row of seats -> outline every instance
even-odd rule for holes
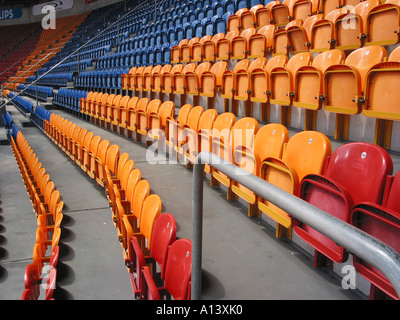
[[[39,105],[37,106],[36,106],[34,111],[30,116],[30,120],[39,128],[43,131],[43,121],[45,120],[49,121],[52,112]]]
[[[122,68],[118,68],[102,69],[91,71],[87,71],[81,72],[76,78],[75,85],[77,88],[92,89],[90,88],[107,89],[121,89],[121,84],[122,74],[128,70],[124,67]]]
[[[61,224],[63,217],[62,211],[64,204],[61,200],[60,192],[56,189],[48,174],[24,136],[21,131],[18,131],[16,141],[11,135],[11,146],[32,204],[33,209],[36,214],[37,223],[36,240],[34,245],[32,263],[26,266],[24,277],[25,288],[20,299],[25,300],[38,300],[41,294],[45,289],[45,295],[44,300],[54,300],[53,295],[56,287],[57,275],[57,266],[59,254],[59,242],[61,235]]]
[[[147,262],[151,257],[163,271],[157,272],[156,268],[151,268],[154,274],[146,274],[146,278],[149,283],[159,286],[159,292],[168,293],[168,298],[181,299],[190,299],[191,251],[191,242],[186,239],[176,240],[176,223],[174,217],[168,213],[161,213],[162,205],[160,197],[155,194],[150,194],[150,186],[147,180],[142,179],[140,170],[135,168],[133,159],[129,159],[128,153],[120,154],[120,149],[118,145],[110,145],[109,141],[100,139],[102,138],[52,112],[49,121],[44,120],[44,132],[57,145],[79,166],[93,179],[95,179],[100,186],[104,187],[111,209],[113,222],[117,230],[118,240],[121,244],[125,261],[131,280],[134,295],[136,299],[160,299],[160,296],[147,296],[143,290],[141,269],[148,270]],[[145,263],[145,257],[149,258]],[[141,263],[136,265],[137,260]],[[151,282],[154,276],[155,281]]]
[[[60,88],[54,95],[53,103],[71,110],[72,111],[76,113],[80,113],[80,102],[81,98],[86,98],[88,91],[82,90],[70,89],[64,88]]]
[[[30,101],[20,96],[15,96],[15,94],[14,93],[7,90],[9,92],[7,96],[6,97],[13,100],[11,101],[19,111],[25,115],[33,112],[33,103]]]
[[[259,128],[259,124],[254,118],[248,117],[237,119],[233,113],[226,112],[219,115],[215,109],[204,110],[201,106],[193,107],[189,104],[182,106],[176,119],[167,111],[167,105],[173,106],[173,102],[164,102],[142,98],[126,96],[126,100],[136,104],[140,111],[136,111],[136,125],[130,128],[136,128],[137,138],[144,135],[153,140],[164,141],[170,152],[184,158],[184,163],[193,164],[198,153],[202,151],[208,151],[216,154],[249,172],[314,205],[344,221],[365,231],[399,250],[396,240],[400,231],[400,208],[395,204],[394,197],[399,188],[400,174],[392,178],[393,166],[392,160],[387,151],[373,144],[357,142],[348,143],[338,148],[333,154],[330,141],[324,134],[314,131],[303,131],[290,138],[286,127],[281,124],[268,124]],[[309,227],[291,217],[285,212],[271,203],[259,197],[255,193],[213,168],[211,163],[204,168],[210,175],[211,186],[222,184],[226,187],[228,200],[240,198],[249,204],[249,216],[259,215],[261,212],[277,222],[276,234],[277,238],[291,238],[293,230],[302,239],[315,249],[315,267],[322,266],[321,261],[344,262],[349,254],[331,240]],[[392,286],[381,273],[354,256],[354,263],[360,274],[371,282],[371,296],[382,292],[394,299],[398,299]],[[370,207],[381,209],[380,217],[370,218],[375,214],[359,208],[366,208],[374,212],[379,210]],[[163,125],[154,126],[152,119],[163,120]],[[384,226],[368,219],[383,220]],[[385,218],[388,211],[391,218]]]
[[[45,101],[49,100],[47,99],[53,97],[53,89],[52,87],[44,86],[37,86],[33,85],[29,87],[28,86],[29,85],[19,84],[18,89],[20,91],[24,90],[27,86],[28,87],[23,93],[27,95],[34,98],[38,97],[38,100]]]

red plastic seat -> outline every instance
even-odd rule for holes
[[[140,275],[142,268],[147,265],[151,266],[152,275],[153,279],[156,279],[156,283],[162,284],[161,282],[164,278],[165,266],[167,259],[168,248],[176,239],[177,228],[175,219],[170,213],[163,213],[155,220],[153,234],[151,240],[151,247],[150,254],[146,257],[140,247],[139,243],[135,237],[132,237],[129,242],[128,249],[128,256],[125,260],[125,263],[129,271],[133,290],[136,297],[139,298],[142,291],[142,278]],[[157,263],[161,272],[156,272]]]
[[[312,204],[330,214],[348,223],[350,212],[354,205],[367,201],[377,204],[381,202],[386,179],[393,172],[393,164],[389,153],[382,148],[372,144],[360,142],[346,144],[338,148],[332,155],[323,175],[306,175],[300,184],[300,198]],[[311,245],[316,251],[314,258],[314,266],[321,266],[326,259],[319,254],[319,252],[332,261],[339,263],[345,261],[347,254],[344,248],[339,246],[333,241],[310,227],[296,220],[294,229],[298,236]]]
[[[191,260],[192,245],[190,240],[186,239],[179,239],[173,243],[168,251],[168,255],[165,270],[165,276],[164,285],[158,288],[154,280],[151,276],[149,268],[144,267],[142,275],[143,277],[144,294],[141,298],[148,297],[146,298],[158,299],[158,297],[165,299],[171,299],[171,296],[175,300],[190,300],[190,291],[191,267],[192,267]],[[159,296],[157,295],[157,291],[159,292]],[[149,292],[153,294],[148,295]]]
[[[395,177],[390,177],[385,189],[386,191],[381,205],[369,202],[359,204],[353,208],[350,219],[351,224],[380,240],[400,253],[400,243],[398,240],[400,236],[400,207],[398,197],[400,190],[400,173],[397,173]],[[370,299],[383,299],[390,298],[400,300],[391,284],[381,272],[358,257],[354,255],[353,261],[356,271],[371,283],[370,294]]]

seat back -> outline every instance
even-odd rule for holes
[[[160,265],[161,273],[161,279],[164,279],[165,270],[165,266],[167,259],[168,249],[176,239],[177,227],[175,219],[173,215],[169,213],[162,213],[156,220],[154,224],[153,230],[153,234],[151,240],[151,250],[150,254],[153,259]]]
[[[168,252],[168,256],[165,269],[165,287],[167,290],[175,300],[185,300],[189,295],[189,284],[191,277],[191,270],[192,266],[191,261],[192,257],[192,248],[191,241],[187,239],[179,239],[174,242],[171,246]]]
[[[109,147],[107,151],[105,165],[107,165],[108,169],[114,174],[116,174],[119,155],[120,153],[120,149],[119,145],[113,145]]]
[[[150,186],[148,181],[146,180],[140,180],[137,184],[134,194],[130,202],[131,206],[132,213],[139,221],[142,211],[143,204],[145,199],[149,196],[150,192]]]
[[[161,198],[155,194],[151,194],[144,200],[141,214],[139,223],[140,225],[140,232],[147,240],[147,249],[151,251],[151,242],[153,231],[154,224],[159,215],[161,214],[162,204]]]

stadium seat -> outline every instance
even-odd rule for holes
[[[393,121],[400,119],[396,104],[397,98],[396,96],[398,92],[397,87],[397,83],[394,79],[400,69],[400,48],[398,47],[393,50],[386,61],[375,64],[368,72],[366,76],[365,83],[362,111],[364,116],[376,119],[375,136],[374,143],[388,149],[391,147],[391,142]]]
[[[238,30],[233,30],[235,31],[228,31],[225,36],[226,37],[217,40],[216,45],[216,58],[214,58],[218,61],[223,60],[229,60],[231,55],[232,49],[232,39],[236,36],[240,34]]]
[[[400,251],[397,240],[399,235],[400,225],[400,210],[397,199],[397,195],[399,191],[400,183],[400,175],[398,172],[386,185],[384,197],[381,204],[369,202],[361,203],[353,207],[349,221],[351,224],[383,242],[397,251]],[[392,285],[380,271],[357,256],[353,256],[353,263],[357,272],[371,283],[370,294],[369,299],[393,299],[398,300],[399,298]]]
[[[352,51],[347,57],[344,64],[330,66],[326,70],[324,76],[324,109],[329,112],[336,113],[336,119],[335,138],[348,139],[350,115],[355,115],[361,113],[361,106],[363,102],[363,91],[365,87],[365,77],[371,67],[378,63],[383,61],[387,56],[387,52],[385,48],[380,46],[368,46]]]
[[[165,276],[165,266],[167,259],[168,249],[176,239],[177,228],[175,219],[172,214],[166,213],[162,213],[156,220],[154,224],[154,228],[151,240],[152,245],[149,255],[145,256],[140,248],[137,238],[133,237],[129,240],[128,253],[125,263],[129,271],[132,287],[136,297],[139,298],[142,291],[141,278],[141,271],[144,266],[149,266],[150,268],[152,278],[155,279],[156,283],[161,284]],[[156,271],[158,267],[160,271]]]
[[[173,117],[169,117],[166,119],[167,123],[166,134],[166,145],[173,151],[176,145],[177,145],[178,137],[178,128],[181,128],[186,124],[188,115],[191,109],[192,109],[192,105],[188,104],[184,104],[179,110],[177,119],[175,119],[173,115]]]
[[[246,166],[245,170],[254,175],[259,176],[261,165],[267,157],[282,158],[284,147],[289,139],[289,133],[286,127],[280,124],[267,124],[259,129],[254,138],[254,146],[253,150],[249,148],[239,149],[241,148],[234,149],[233,157],[234,163],[243,164]],[[242,185],[232,180],[232,192],[236,195],[245,200],[248,204],[248,216],[257,216],[257,197],[255,193]]]
[[[147,134],[150,128],[150,114],[157,114],[161,105],[161,100],[157,99],[154,99],[149,102],[145,109],[139,108],[138,107],[137,114],[137,123],[138,125],[136,131],[137,136],[136,137],[137,141],[140,141],[141,136],[147,136]]]
[[[387,176],[393,173],[393,164],[390,155],[383,148],[371,144],[359,142],[352,142],[339,147],[331,156],[323,174],[306,175],[301,182],[299,197],[343,221],[349,222],[350,213],[354,205],[364,202],[369,202],[377,204],[381,202]],[[347,252],[333,241],[305,224],[296,221],[294,229],[297,235],[311,245],[316,251],[314,258],[314,266],[320,266],[326,263],[319,253],[330,260],[339,263],[344,262],[347,258]]]
[[[270,96],[270,101],[272,104],[276,104],[280,105],[282,109],[281,118],[281,124],[286,125],[290,125],[290,110],[289,108],[292,104],[293,98],[294,80],[294,76],[299,69],[304,66],[308,66],[311,62],[313,58],[312,54],[308,52],[302,52],[304,53],[299,53],[291,57],[286,65],[287,66],[278,66],[270,70],[270,88],[269,92]]]
[[[299,193],[299,185],[303,178],[308,174],[322,174],[323,172],[326,160],[331,154],[331,145],[330,141],[324,134],[314,131],[304,131],[298,133],[291,137],[286,146],[282,159],[271,157],[265,159],[261,165],[260,172],[260,177],[287,192],[297,196]],[[277,222],[276,235],[277,238],[291,238],[292,234],[292,219],[290,215],[275,205],[259,197],[258,202],[258,209]]]
[[[157,140],[162,143],[167,135],[166,131],[168,128],[167,123],[167,119],[174,118],[175,112],[175,103],[171,101],[163,102],[157,112],[153,113],[149,113],[149,129],[147,133],[148,140]],[[159,151],[162,145],[158,145]],[[146,141],[146,143],[148,142],[150,141]]]
[[[275,30],[275,25],[266,25],[258,29],[257,33],[251,35],[248,41],[248,56],[247,54],[248,59],[265,57],[272,49],[273,43],[273,37]]]
[[[200,96],[207,97],[207,104],[206,109],[214,108],[214,98],[216,97],[217,93],[221,91],[222,83],[222,76],[224,72],[228,70],[228,63],[225,61],[219,61],[212,65],[210,70],[205,71],[201,73],[199,83]]]
[[[131,98],[132,103],[128,103],[127,116],[127,124],[126,129],[128,138],[132,138],[134,132],[136,132],[137,127],[138,115],[138,111],[141,110],[146,110],[149,102],[149,98],[141,98],[136,104]]]
[[[151,275],[150,269],[144,266],[142,275],[144,275],[143,282],[143,287],[142,299],[161,299],[163,296],[163,300],[172,298],[175,300],[190,300],[190,294],[191,264],[191,259],[192,245],[190,240],[186,239],[178,239],[169,247],[165,270],[165,275],[164,284],[162,287],[158,287]],[[153,294],[149,294],[150,291]]]
[[[305,116],[305,123],[304,130],[316,130],[316,126],[317,116],[316,112],[322,108],[322,104],[324,100],[323,91],[323,79],[325,70],[332,65],[339,65],[343,63],[345,59],[345,55],[343,51],[336,49],[326,51],[319,54],[314,58],[311,65],[301,67],[294,73],[293,106],[306,109]]]
[[[184,81],[186,88],[186,94],[189,95],[193,96],[193,105],[198,105],[200,101],[199,100],[200,96],[201,84],[202,73],[210,71],[211,67],[212,66],[210,62],[202,62],[193,70],[188,70],[188,71],[184,73]]]

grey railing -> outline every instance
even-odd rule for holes
[[[204,165],[209,164],[214,168],[246,187],[258,195],[279,207],[295,218],[315,229],[352,253],[378,269],[384,274],[393,286],[398,296],[400,296],[400,254],[392,248],[361,230],[329,214],[293,195],[288,193],[264,180],[209,152],[201,152],[197,157],[194,165],[192,214],[192,259],[191,300],[201,300],[202,254],[203,212],[203,197]]]

